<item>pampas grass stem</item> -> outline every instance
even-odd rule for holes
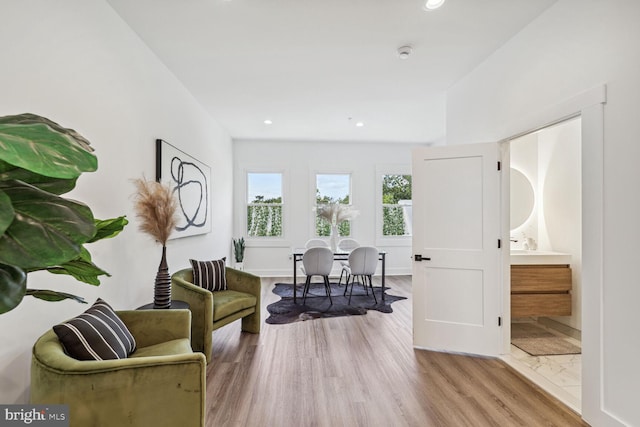
[[[317,214],[322,218],[326,220],[329,224],[334,225],[338,225],[343,222],[354,219],[359,213],[359,211],[353,209],[348,205],[341,204],[337,203],[331,203],[329,204],[321,205],[317,207]]]
[[[177,224],[176,214],[177,210],[177,202],[171,190],[168,186],[155,181],[149,181],[145,179],[136,179],[134,182],[137,192],[135,196],[135,201],[134,208],[136,212],[136,216],[140,219],[139,229],[148,234],[164,246],[175,228]]]

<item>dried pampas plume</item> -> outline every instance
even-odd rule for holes
[[[338,225],[343,222],[353,219],[359,215],[359,211],[353,209],[347,205],[336,203],[329,204],[323,205],[314,208],[319,216],[327,221],[330,225]]]
[[[137,216],[141,221],[139,226],[140,230],[150,235],[164,246],[177,224],[176,214],[177,210],[177,202],[171,190],[168,186],[155,181],[148,181],[145,179],[137,179],[133,181],[137,190],[134,207]]]

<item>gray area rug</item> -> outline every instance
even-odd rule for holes
[[[529,323],[512,323],[511,343],[522,350],[533,356],[564,355],[581,353],[581,348],[577,346],[565,338],[560,337],[545,329]]]
[[[386,293],[389,288],[385,288],[385,302],[382,302],[382,288],[374,286],[373,290],[376,294],[377,302],[375,302],[370,289],[367,296],[362,286],[357,283],[354,287],[350,305],[347,300],[350,295],[344,296],[345,286],[331,283],[331,296],[334,304],[330,304],[323,283],[312,283],[305,303],[303,304],[302,292],[304,284],[297,284],[297,303],[293,304],[293,287],[291,283],[276,283],[273,292],[281,297],[281,300],[266,306],[270,316],[266,319],[266,323],[273,324],[283,324],[314,319],[367,314],[367,310],[374,310],[385,313],[393,312],[391,305],[394,301],[402,300],[407,298]]]
[[[555,337],[556,335],[546,329],[543,328],[532,323],[512,323],[511,328],[511,338],[528,338],[551,337]]]

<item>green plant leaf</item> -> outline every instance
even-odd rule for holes
[[[59,265],[45,268],[44,269],[54,274],[65,274],[70,275],[79,281],[97,286],[101,284],[98,276],[105,275],[110,277],[110,274],[93,263],[89,252],[86,248],[82,247],[79,257]],[[129,222],[124,215],[119,217],[105,220],[95,220],[96,230],[95,236],[86,243],[94,242],[99,240],[113,237],[120,233]],[[41,269],[33,269],[29,271],[35,271]]]
[[[10,164],[45,176],[57,178],[77,178],[81,173],[95,171],[97,167],[97,158],[92,154],[89,142],[72,129],[67,129],[45,118],[32,114],[23,114],[21,115],[0,117],[0,159]]]
[[[0,314],[6,313],[21,303],[26,291],[26,272],[18,267],[0,264]]]
[[[4,192],[5,191],[0,190],[0,235],[3,234],[13,221],[15,214],[10,197]]]
[[[49,267],[45,269],[54,274],[65,274],[70,275],[79,281],[96,286],[101,285],[98,276],[105,275],[110,277],[111,275],[94,264],[91,259],[91,255],[87,249],[83,247],[80,256],[75,259],[54,267]]]
[[[47,301],[61,301],[67,299],[72,299],[83,304],[87,304],[87,302],[84,298],[74,295],[62,292],[50,290],[31,289],[27,289],[25,294],[33,297]]]
[[[96,231],[95,236],[86,243],[94,242],[103,239],[110,238],[114,237],[120,233],[128,223],[126,216],[120,216],[120,217],[104,220],[95,219]]]
[[[77,178],[64,179],[47,177],[9,164],[1,160],[0,161],[0,181],[17,180],[25,182],[43,190],[55,194],[60,195],[68,192],[75,188]]]
[[[55,266],[78,257],[82,245],[95,235],[96,231],[92,212],[86,205],[51,194],[19,181],[0,182],[0,187],[10,198],[16,214],[15,219],[0,238],[0,263],[17,266],[25,269]]]
[[[65,128],[49,119],[32,113],[25,113],[18,115],[0,117],[0,124],[10,123],[24,125],[36,124],[40,123],[45,124],[61,134],[67,134],[74,139],[74,141],[88,151],[93,151],[89,141],[83,137],[73,129]]]
[[[47,268],[46,270],[54,274],[66,274],[72,276],[77,280],[95,286],[101,285],[98,276],[103,275],[110,276],[110,274],[96,266],[95,264],[80,259],[76,259],[63,264],[60,266]]]

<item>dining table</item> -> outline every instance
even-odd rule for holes
[[[304,254],[307,249],[303,248],[297,248],[292,250],[293,268],[293,298],[294,304],[297,303],[297,263],[302,261]],[[386,251],[379,251],[379,259],[381,262],[381,281],[382,301],[385,302],[385,290],[386,260]],[[333,256],[334,261],[348,261],[350,252],[346,251],[334,251]]]

